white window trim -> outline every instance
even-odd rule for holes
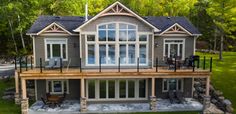
[[[51,94],[64,94],[64,81],[66,81],[67,88],[67,92],[65,93],[69,94],[69,81],[67,80],[50,80],[46,80],[46,92],[49,93],[50,92],[50,95]],[[56,92],[52,91],[54,90],[53,82],[55,81],[60,81],[62,84],[62,92]],[[51,81],[52,84],[51,85],[52,92],[48,91],[50,90],[48,89],[48,85],[49,81]]]
[[[163,79],[162,82],[162,92],[168,92],[169,90],[169,79]],[[176,82],[177,80],[176,85],[176,87],[179,92],[178,87],[178,81],[181,80],[182,84],[181,82],[181,90],[179,91],[183,92],[184,84],[184,79],[179,79],[177,77]],[[164,90],[164,81],[167,81],[167,90]]]
[[[97,25],[97,28],[96,33],[94,32],[85,32],[85,51],[85,65],[88,66],[98,66],[99,64],[99,44],[103,44],[106,45],[106,50],[106,52],[108,52],[108,47],[107,45],[112,44],[116,45],[115,46],[115,64],[102,64],[102,66],[116,66],[118,65],[119,55],[119,45],[121,44],[125,44],[126,46],[126,58],[128,58],[128,44],[135,44],[135,63],[133,64],[129,64],[127,60],[127,64],[120,64],[120,66],[128,66],[126,65],[132,66],[136,66],[137,64],[137,59],[139,56],[139,45],[142,44],[146,44],[146,64],[138,64],[141,66],[148,66],[149,64],[148,57],[149,59],[149,52],[148,54],[149,48],[149,37],[151,33],[149,32],[139,32],[138,34],[138,26],[134,24],[125,22],[109,22],[107,23],[102,23]],[[116,24],[116,30],[115,28],[116,33],[116,37],[115,41],[99,41],[98,31],[99,31],[98,27],[101,25],[114,24],[112,23]],[[119,41],[119,25],[120,23],[130,25],[132,25],[136,27],[136,29],[132,29],[136,31],[136,41]],[[87,57],[88,59],[88,44],[94,44],[95,46],[95,64],[88,64]],[[87,35],[95,35],[95,41],[87,41]],[[139,35],[147,35],[147,41],[139,41]],[[108,56],[108,53],[105,55]],[[126,30],[128,30],[127,28]]]
[[[142,79],[105,79],[106,81],[106,98],[100,98],[100,91],[99,84],[100,86],[99,82],[100,80],[95,79],[91,79],[91,80],[95,80],[95,98],[88,98],[89,93],[88,92],[88,82],[89,80],[86,80],[86,97],[87,95],[86,99],[89,101],[112,101],[119,100],[123,101],[128,100],[147,100],[148,98],[148,81],[147,79],[143,79],[146,81],[145,89],[146,91],[145,95],[145,98],[139,98],[139,80],[144,80]],[[119,98],[119,84],[120,80],[125,80],[126,82],[126,97],[124,98]],[[109,89],[108,88],[108,81],[110,80],[114,80],[115,82],[115,98],[107,98],[109,97],[108,94]],[[135,86],[134,91],[135,91],[134,96],[133,98],[128,98],[128,82],[129,80],[133,80],[135,83],[134,88]]]
[[[168,47],[168,49],[169,47],[168,52],[171,52],[169,51],[170,47],[170,44],[178,44],[178,54],[179,52],[179,44],[182,44],[183,45],[182,56],[182,60],[186,59],[185,58],[185,38],[164,38],[163,41],[163,61],[166,54],[165,53],[165,44],[169,44]],[[167,40],[181,40],[184,42],[180,43],[168,43],[164,42]],[[171,53],[168,53],[168,58],[170,54]]]
[[[49,45],[56,44],[60,44],[61,47],[63,43],[64,44],[66,45],[66,58],[61,60],[66,61],[68,61],[68,39],[66,38],[45,38],[44,41],[44,46],[45,50],[44,48],[45,56],[45,61],[49,61],[50,60],[46,57],[48,56],[47,53],[47,44],[51,44]],[[50,53],[51,57],[49,58],[52,58],[52,46],[50,46]],[[63,58],[63,49],[61,48],[60,52],[61,50],[61,58]],[[52,43],[55,42],[57,43]]]

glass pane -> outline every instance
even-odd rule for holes
[[[169,79],[169,90],[176,90],[176,79]]]
[[[126,80],[120,80],[119,83],[119,97],[122,98],[126,98]]]
[[[145,98],[146,96],[146,80],[142,79],[144,80],[139,80],[139,97],[141,98]]]
[[[99,41],[106,41],[106,30],[99,30]]]
[[[110,80],[109,79],[108,84],[109,98],[115,98],[115,80]]]
[[[127,29],[127,25],[125,24],[119,24],[119,29]]]
[[[145,64],[146,62],[147,57],[146,54],[146,50],[147,52],[146,48],[146,44],[140,44],[139,51],[139,56],[140,62],[141,64]]]
[[[163,56],[168,57],[168,44],[165,44],[165,55]]]
[[[95,80],[88,80],[88,98],[95,98]]]
[[[178,44],[170,44],[170,57],[173,58],[177,55],[178,49]]]
[[[147,35],[140,35],[139,37],[139,41],[147,41]]]
[[[99,90],[100,96],[100,98],[106,98],[106,80],[100,80],[99,83],[99,89],[100,91]]]
[[[112,24],[108,24],[108,29],[115,29],[115,24],[114,23]]]
[[[135,44],[130,44],[128,47],[128,54],[129,64],[134,64],[135,62]]]
[[[99,57],[101,64],[106,64],[106,45],[99,45],[99,55],[100,59]]]
[[[63,55],[63,59],[66,59],[66,45],[64,44],[62,44],[63,48],[62,46]]]
[[[136,39],[136,31],[128,31],[128,40],[131,41],[135,41]]]
[[[136,29],[136,27],[132,25],[128,25],[128,29]]]
[[[106,25],[102,25],[98,27],[100,28],[98,29],[106,29]]]
[[[108,64],[115,64],[115,45],[108,45]]]
[[[134,98],[135,96],[135,81],[131,80],[129,80],[128,83],[128,98]]]
[[[53,55],[51,56],[56,57],[61,57],[61,53],[60,44],[52,44],[52,47]]]
[[[47,57],[49,60],[51,56],[50,53],[50,44],[47,44]]]
[[[87,41],[95,41],[95,35],[87,35]]]
[[[60,81],[53,81],[54,92],[62,92],[62,82]]]
[[[88,56],[87,61],[88,59],[87,63],[90,64],[95,64],[95,46],[93,44],[89,44],[88,47]]]
[[[116,34],[115,30],[108,30],[108,41],[115,41],[115,38]]]
[[[121,64],[125,64],[127,60],[126,59],[126,45],[120,45],[120,62]]]
[[[119,41],[127,41],[127,31],[125,30],[120,30],[119,33]]]

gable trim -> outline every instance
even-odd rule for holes
[[[70,35],[72,35],[72,33],[65,29],[61,26],[55,22],[51,23],[51,24],[47,26],[43,29],[37,33],[35,34],[38,35],[39,35],[45,31],[49,28],[53,26],[54,25],[58,27]]]
[[[191,33],[183,27],[177,23],[174,24],[159,34],[162,35],[168,31],[175,26],[177,26],[188,34],[192,36],[194,34]]]
[[[132,14],[137,18],[144,22],[148,25],[154,29],[154,32],[160,32],[160,30],[158,28],[151,24],[147,21],[135,13],[124,5],[118,1],[114,3],[99,13],[95,16],[90,19],[74,30],[72,31],[76,32],[80,32],[82,27],[83,27],[92,21],[96,19],[100,16],[105,13],[111,9],[112,9],[112,7],[116,6],[114,5],[119,5],[126,10]]]

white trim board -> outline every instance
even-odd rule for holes
[[[103,14],[110,10],[111,9],[116,5],[119,5],[133,15],[137,18],[145,23],[154,29],[154,32],[159,32],[160,30],[153,25],[151,24],[147,21],[135,13],[124,5],[118,1],[114,3],[102,11],[92,18],[87,21],[83,24],[74,30],[72,31],[79,32],[80,32],[82,27],[83,27],[92,21],[95,20]]]
[[[42,33],[46,30],[54,25],[58,27],[70,35],[74,35],[72,33],[65,29],[61,26],[55,22],[51,23],[51,24],[47,26],[43,29],[37,33],[35,34],[38,35]]]

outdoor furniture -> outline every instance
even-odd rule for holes
[[[55,59],[55,63],[56,63],[54,67],[55,68],[60,68],[61,66],[61,58],[57,57],[58,58],[53,58]]]
[[[49,64],[45,66],[45,68],[50,69],[52,69],[55,65],[55,60],[56,59],[53,58],[49,59]]]
[[[176,96],[178,103],[184,103],[185,101],[184,97],[183,92],[179,91],[176,91]]]
[[[53,104],[54,107],[59,105],[60,99],[60,97],[56,95],[50,95],[52,96],[48,97],[48,103],[49,101],[52,105]]]
[[[168,95],[171,105],[173,103],[175,99],[175,95],[173,91],[171,89],[168,93]]]
[[[41,99],[44,105],[41,107],[44,108],[46,106],[50,106],[52,104],[46,100],[42,97],[41,98]]]
[[[64,102],[62,101],[64,101],[66,97],[66,93],[64,93],[62,97],[61,95],[60,98],[59,102],[60,104]]]
[[[172,58],[167,58],[167,63],[169,67],[170,70],[175,68],[174,62],[173,62]]]

